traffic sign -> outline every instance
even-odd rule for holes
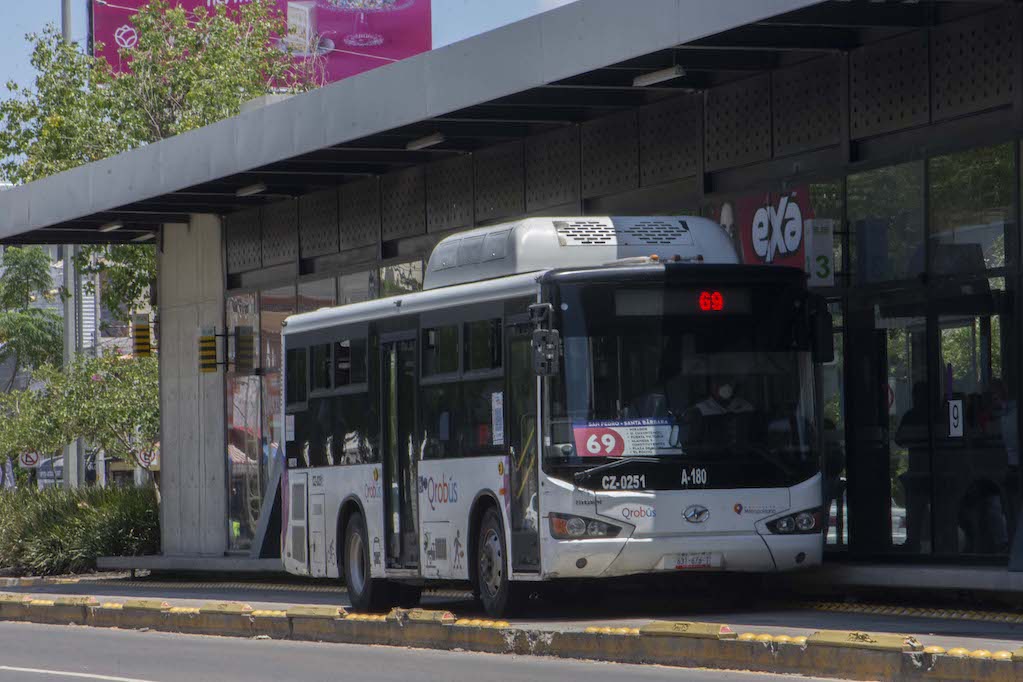
[[[155,449],[151,451],[140,453],[138,457],[141,465],[147,469],[153,467],[153,465],[157,463],[159,456],[159,452]]]
[[[235,328],[235,372],[239,374],[251,374],[254,368],[255,348],[255,336],[252,326],[239,326]]]
[[[147,317],[142,321],[138,321],[133,324],[133,341],[134,355],[137,357],[148,357],[152,355],[151,336],[151,328]]]
[[[206,333],[199,336],[199,368],[201,373],[216,373],[218,364],[217,359],[217,346],[215,333]]]
[[[37,468],[40,462],[40,456],[38,453],[26,452],[19,455],[19,467],[27,469],[32,469]]]

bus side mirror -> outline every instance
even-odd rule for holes
[[[812,316],[813,352],[815,361],[823,364],[834,362],[834,357],[833,319],[826,302],[823,298],[816,298]]]
[[[556,376],[559,371],[559,361],[561,350],[561,344],[560,333],[556,330],[537,329],[532,333],[533,363],[535,374],[542,376]]]

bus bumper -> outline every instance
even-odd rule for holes
[[[766,536],[755,534],[629,538],[571,541],[547,541],[557,543],[557,552],[549,552],[546,556],[557,557],[549,564],[544,560],[547,577],[610,577],[659,572],[714,571],[741,572],[770,572],[812,567],[821,564],[823,544],[821,535]]]

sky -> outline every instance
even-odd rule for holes
[[[432,0],[434,46],[439,47],[574,1],[569,0]],[[30,49],[24,38],[26,33],[40,30],[48,23],[60,24],[61,0],[0,0],[0,85],[12,80],[27,85],[35,75],[30,63]],[[87,31],[87,0],[72,0],[72,16],[75,39],[84,43]]]

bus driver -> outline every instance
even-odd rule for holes
[[[685,413],[685,421],[688,425],[688,442],[692,445],[716,445],[731,446],[748,441],[751,428],[751,419],[755,411],[752,404],[738,394],[738,382],[735,377],[727,375],[714,375],[711,381],[711,390],[707,397],[694,405]]]

